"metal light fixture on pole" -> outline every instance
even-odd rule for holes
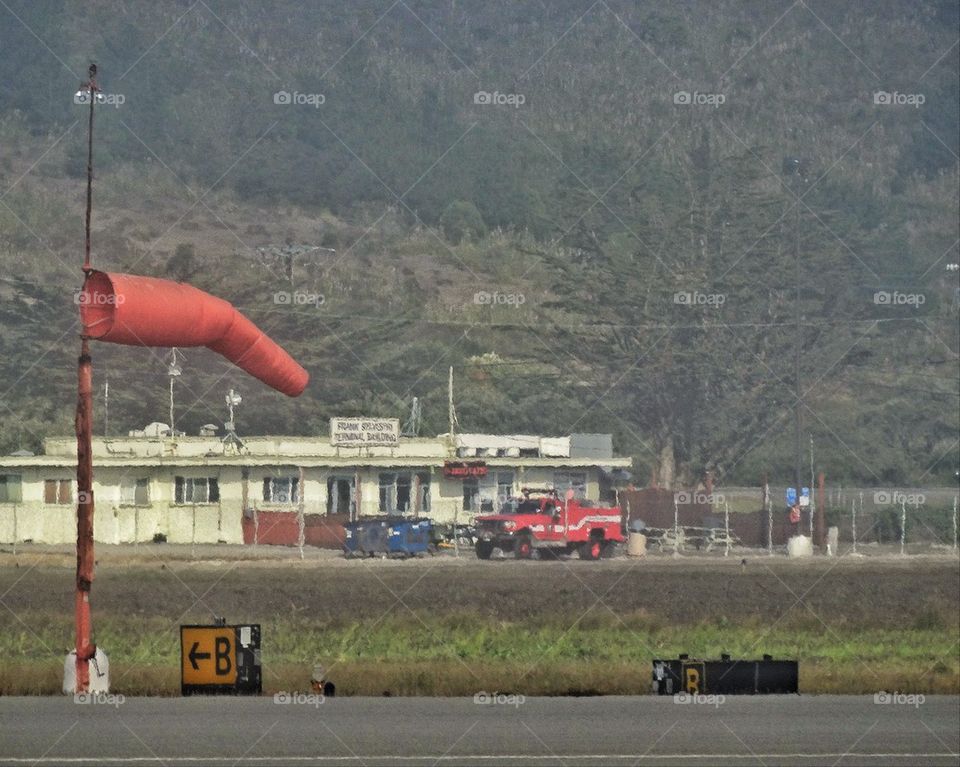
[[[179,363],[180,352],[176,347],[172,347],[170,354],[170,361],[168,365],[167,372],[169,379],[169,418],[170,434],[171,438],[175,438],[176,434],[174,418],[175,417],[174,400],[174,383],[176,378],[182,375],[182,368]]]
[[[225,402],[228,406],[229,420],[225,425],[227,432],[236,432],[235,424],[234,408],[239,406],[242,402],[242,398],[240,394],[236,392],[231,388],[225,398]]]
[[[222,441],[225,446],[230,445],[232,449],[239,450],[243,450],[243,441],[237,436],[234,412],[234,408],[239,407],[242,402],[242,398],[240,394],[236,392],[231,388],[225,397],[224,400],[228,408],[228,420],[224,425],[226,434]]]

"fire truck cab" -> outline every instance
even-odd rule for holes
[[[561,498],[555,490],[523,488],[521,496],[507,499],[497,514],[482,515],[475,518],[477,541],[475,548],[478,558],[489,559],[496,548],[519,559],[539,558],[541,554],[579,553],[581,559],[595,560],[611,554],[614,544],[624,540],[620,508],[601,507],[588,500],[574,498],[571,491],[566,498]]]

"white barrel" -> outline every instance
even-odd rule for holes
[[[647,539],[644,534],[630,531],[628,539],[628,547],[627,554],[631,557],[644,557],[646,554],[646,545]]]
[[[839,547],[839,528],[835,526],[828,527],[827,540],[827,544],[828,554],[832,556],[837,554]]]
[[[787,546],[788,556],[792,558],[801,557],[809,557],[813,555],[813,547],[811,538],[803,535],[799,535],[789,538]]]

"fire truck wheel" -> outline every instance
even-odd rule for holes
[[[594,561],[600,558],[603,548],[603,540],[596,538],[582,543],[580,550],[580,557],[581,559]]]
[[[532,558],[533,550],[532,542],[529,535],[522,535],[517,537],[514,546],[514,554],[516,559],[528,559]]]
[[[475,548],[476,554],[479,559],[488,560],[490,559],[493,549],[493,544],[488,541],[477,541]]]

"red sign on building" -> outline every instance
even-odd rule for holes
[[[444,463],[443,471],[445,477],[452,478],[485,477],[488,472],[488,468],[484,462],[448,462]]]

